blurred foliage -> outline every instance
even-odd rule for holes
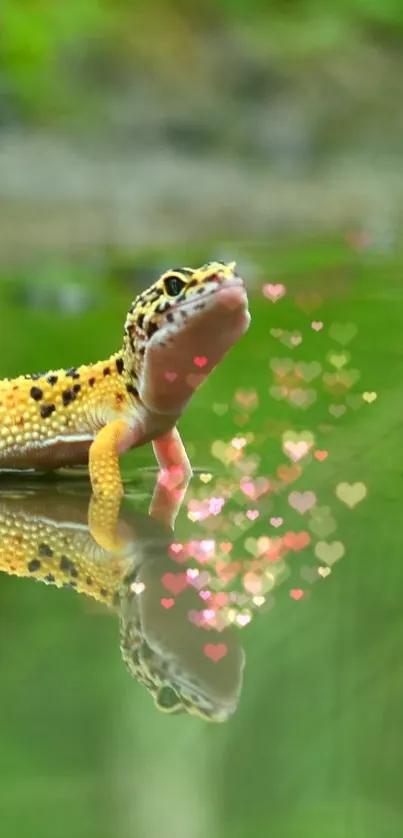
[[[69,2],[54,3],[50,0],[6,0],[2,5],[2,34],[0,48],[0,59],[3,77],[2,86],[22,110],[33,110],[37,115],[54,105],[56,97],[64,98],[63,93],[68,91],[67,75],[63,60],[68,53],[69,49],[75,52],[85,48],[89,40],[97,37],[106,23],[105,10],[97,0],[73,0]]]
[[[263,0],[157,0],[150,4],[144,0],[61,0],[4,0],[2,7],[2,28],[0,44],[0,94],[8,100],[17,114],[39,118],[68,108],[69,97],[79,95],[82,84],[88,83],[88,69],[92,66],[98,70],[106,62],[107,72],[101,73],[101,79],[114,76],[113,68],[118,71],[143,67],[149,73],[157,73],[161,81],[167,71],[192,82],[210,61],[203,34],[227,32],[229,37],[237,29],[246,40],[252,36],[251,51],[285,57],[340,48],[374,34],[400,36],[403,29],[403,6],[399,0],[341,0],[328,4],[313,0],[279,0],[269,4]]]

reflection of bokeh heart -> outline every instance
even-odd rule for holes
[[[204,652],[206,656],[211,660],[217,663],[220,660],[227,654],[227,646],[222,643],[217,644],[207,643],[204,647]]]

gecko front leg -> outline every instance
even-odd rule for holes
[[[93,494],[90,502],[88,515],[90,531],[95,540],[103,549],[112,552],[122,549],[124,542],[118,533],[119,516],[121,501],[124,494],[124,488],[120,472],[119,455],[126,451],[138,442],[142,435],[142,429],[140,423],[131,428],[126,421],[118,419],[103,427],[96,437],[90,448],[89,455],[89,468]]]
[[[183,443],[176,426],[163,435],[155,439],[152,444],[155,455],[159,466],[161,470],[166,470],[174,468],[182,471],[182,479],[189,479],[192,475],[192,468]]]
[[[124,491],[119,468],[119,454],[131,447],[140,438],[141,428],[132,429],[122,420],[117,420],[102,428],[90,449],[90,474],[94,494],[89,505],[89,522],[90,530],[95,540],[102,548],[111,552],[121,550],[124,542],[118,533],[119,511]],[[160,470],[149,510],[149,516],[172,529],[192,474],[192,469],[179,433],[175,427],[167,433],[153,441],[153,447]]]
[[[124,420],[118,419],[103,427],[97,435],[89,450],[89,468],[92,487],[95,496],[122,498],[124,494],[124,489],[121,477],[119,463],[119,456],[140,441],[143,433],[140,423],[132,427]]]
[[[172,529],[192,475],[192,468],[183,443],[176,426],[168,432],[153,441],[153,448],[160,470],[149,510],[149,515]]]

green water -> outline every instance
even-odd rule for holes
[[[401,593],[403,578],[399,532],[403,478],[401,432],[403,336],[402,256],[369,251],[355,253],[342,239],[331,242],[299,242],[244,250],[245,262],[260,269],[250,293],[252,327],[194,398],[179,427],[197,471],[177,520],[174,539],[179,543],[207,539],[231,543],[231,558],[256,563],[257,540],[304,532],[310,536],[306,548],[289,549],[274,589],[265,582],[265,604],[252,607],[242,573],[224,590],[244,593],[251,620],[244,628],[233,627],[246,658],[239,708],[225,724],[215,725],[187,715],[167,716],[158,711],[146,689],[131,678],[121,660],[116,616],[77,593],[1,574],[0,732],[0,807],[3,833],[10,838],[30,833],[45,838],[118,838],[162,836],[232,838],[393,838],[403,835],[401,713],[403,690]],[[21,303],[12,274],[3,276],[0,317],[0,376],[7,376],[95,360],[114,352],[120,342],[125,311],[138,286],[110,272],[104,277],[80,270],[77,281],[97,293],[87,312],[71,315]],[[155,480],[151,447],[130,453],[124,460],[128,514],[146,516]],[[292,462],[282,447],[288,431],[313,434],[311,452],[299,463],[302,474],[287,484]],[[228,498],[219,515],[193,521],[189,516],[205,498],[224,498]],[[317,542],[341,542],[345,555],[331,565],[314,554]],[[344,484],[365,484],[366,496],[354,505],[336,496],[336,488]],[[302,514],[290,504],[290,492],[314,492],[314,506]],[[198,260],[178,250],[157,256],[160,265]],[[285,283],[286,295],[274,303],[261,290],[270,283]],[[243,438],[243,462],[228,461],[233,437]],[[247,475],[264,490],[259,497],[240,480]],[[267,492],[258,478],[270,480],[276,490]],[[269,520],[275,517],[284,519],[278,529]],[[351,488],[338,491],[351,502]]]

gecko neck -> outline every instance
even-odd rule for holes
[[[139,347],[134,347],[130,336],[126,333],[124,337],[122,349],[113,357],[119,357],[122,359],[124,366],[124,370],[123,375],[127,383],[131,382],[137,389],[141,371],[142,359],[145,349],[143,350]]]
[[[139,376],[137,372],[136,358],[131,348],[126,346],[124,342],[123,347],[108,358],[106,363],[117,370],[119,379],[126,387],[127,391],[136,401],[141,402],[139,394]]]

